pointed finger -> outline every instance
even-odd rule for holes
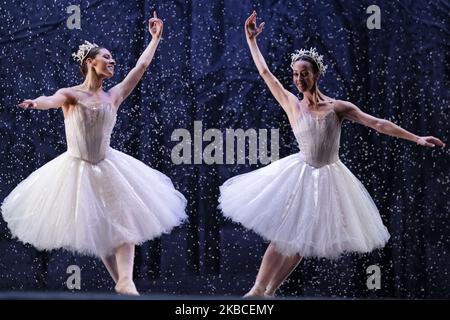
[[[430,142],[437,144],[442,144],[442,141],[439,139],[435,137],[431,137]]]
[[[153,15],[154,18],[157,19],[157,15],[156,10],[154,10]]]
[[[245,24],[248,25],[249,24],[252,18],[253,14],[252,14],[246,19]]]

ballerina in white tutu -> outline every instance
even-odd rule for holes
[[[152,60],[163,31],[163,22],[155,15],[149,19],[149,30],[153,39],[124,80],[109,90],[103,90],[103,81],[114,76],[115,61],[108,50],[86,41],[73,56],[78,60],[85,79],[83,83],[74,87],[59,89],[54,95],[21,102],[21,108],[43,110],[61,107],[63,111],[67,144],[67,151],[34,172],[17,186],[4,201],[1,208],[3,217],[14,236],[25,243],[29,243],[41,250],[62,248],[81,253],[100,257],[116,284],[115,289],[119,294],[139,295],[133,280],[134,246],[168,232],[187,218],[185,212],[186,200],[182,194],[175,189],[169,177],[132,157],[113,149],[109,146],[111,133],[115,124],[118,108],[139,82]]]
[[[445,146],[440,139],[430,136],[418,136],[403,129],[388,120],[376,118],[362,111],[352,103],[333,99],[324,95],[317,87],[318,77],[327,70],[322,58],[315,49],[299,50],[292,55],[293,82],[303,96],[302,101],[285,89],[270,71],[257,45],[256,38],[263,30],[264,24],[256,25],[256,11],[245,21],[245,33],[252,57],[258,70],[275,98],[286,113],[300,148],[300,152],[286,157],[260,169],[230,178],[220,188],[219,206],[224,215],[254,231],[270,242],[264,256],[254,286],[245,296],[273,296],[282,283],[298,265],[303,257],[318,257],[335,258],[344,252],[369,252],[386,244],[390,236],[380,217],[376,206],[365,188],[340,160],[338,153],[342,120],[347,119],[372,128],[381,133],[409,140],[426,147]]]

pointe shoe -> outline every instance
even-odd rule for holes
[[[260,297],[264,297],[264,295],[265,289],[260,287],[256,287],[254,286],[251,290],[244,295],[243,298]]]
[[[139,292],[137,290],[133,281],[131,280],[122,280],[124,281],[119,280],[116,285],[115,287],[115,291],[119,294],[124,295],[139,296]]]
[[[270,287],[266,288],[266,289],[264,293],[264,297],[269,298],[275,298],[275,294],[276,290],[274,290]]]

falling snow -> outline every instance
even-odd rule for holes
[[[118,64],[115,76],[105,84],[107,90],[126,76],[151,38],[146,20],[154,8],[164,23],[164,35],[151,66],[134,92],[122,105],[111,141],[113,147],[134,157],[171,177],[175,185],[188,199],[189,223],[160,238],[146,243],[136,250],[135,273],[137,286],[149,294],[241,295],[251,287],[267,244],[255,234],[225,219],[217,208],[218,188],[229,177],[256,169],[262,165],[176,165],[171,162],[172,132],[179,127],[193,131],[194,121],[201,120],[204,128],[280,129],[280,157],[299,151],[286,116],[268,90],[252,62],[243,31],[243,22],[253,9],[257,10],[259,20],[267,22],[258,44],[272,72],[289,91],[299,95],[292,83],[289,54],[300,47],[316,47],[328,65],[328,72],[319,83],[322,91],[329,96],[352,102],[371,115],[389,120],[419,135],[434,135],[449,143],[450,101],[449,16],[444,4],[422,1],[409,5],[394,0],[382,5],[381,31],[366,29],[367,8],[372,2],[350,1],[263,1],[253,6],[250,1],[154,1],[151,8],[147,1],[81,1],[81,30],[69,30],[66,26],[68,1],[13,2],[2,0],[0,4],[0,141],[0,195],[2,201],[27,175],[67,150],[61,109],[45,111],[26,111],[17,107],[20,100],[53,94],[58,88],[77,85],[83,80],[71,54],[84,39],[100,44],[111,51]],[[364,255],[346,254],[340,260],[308,259],[303,261],[279,292],[281,296],[446,298],[450,297],[450,177],[448,149],[424,149],[410,142],[387,136],[350,121],[344,121],[341,139],[340,157],[371,194],[392,237],[385,249]],[[81,291],[112,291],[113,284],[99,259],[75,255],[66,251],[39,252],[31,246],[12,239],[5,223],[0,218],[0,290],[43,290],[66,291],[67,265],[81,266],[83,279]],[[366,268],[376,264],[382,269],[382,288],[376,291],[368,290]]]

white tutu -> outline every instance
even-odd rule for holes
[[[299,141],[302,151],[279,160],[257,170],[230,178],[220,188],[219,207],[225,216],[256,232],[264,238],[272,242],[280,253],[287,255],[299,254],[305,257],[312,256],[334,258],[345,252],[368,252],[384,246],[390,236],[386,228],[383,224],[376,206],[365,188],[360,182],[337,157],[341,123],[333,111],[333,115],[318,119],[305,114],[294,131]]]
[[[111,255],[120,244],[127,243],[139,244],[168,232],[187,218],[185,212],[186,200],[182,194],[175,189],[169,177],[134,158],[109,147],[109,134],[115,120],[115,115],[95,118],[97,123],[101,121],[106,122],[104,128],[92,126],[79,126],[87,112],[91,114],[96,111],[85,109],[66,123],[66,128],[69,150],[46,164],[34,172],[17,186],[4,201],[1,208],[3,217],[14,236],[42,250],[61,248],[97,256]],[[102,138],[102,133],[107,135],[107,139],[93,139],[102,144],[87,140],[93,137]],[[103,107],[101,112],[111,112],[111,108]],[[79,128],[88,131],[79,136]],[[90,138],[84,139],[89,132]],[[81,153],[84,159],[79,158]]]
[[[344,251],[368,252],[383,246],[389,238],[389,234],[383,224],[376,207],[366,189],[341,161],[336,162],[319,168],[315,168],[302,161],[300,153],[291,155],[260,169],[228,179],[221,187],[220,206],[225,216],[253,230],[266,239],[272,241],[279,251],[287,256],[298,253],[303,256],[336,257]]]
[[[3,217],[11,231],[15,235],[23,242],[32,244],[39,249],[64,248],[98,256],[112,254],[114,248],[125,242],[138,244],[166,233],[186,219],[184,212],[186,201],[182,194],[175,190],[171,181],[166,175],[123,153],[110,148],[107,154],[107,158],[97,164],[91,164],[80,159],[72,157],[66,152],[32,173],[28,178],[21,182],[5,200],[2,206]]]

